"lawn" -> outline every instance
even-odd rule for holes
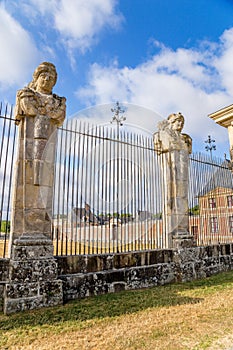
[[[158,349],[175,350],[185,349],[189,350],[208,349],[215,350],[233,348],[233,272],[224,273],[202,280],[184,284],[176,284],[134,291],[127,291],[116,294],[110,294],[73,301],[59,307],[44,309],[7,316],[0,314],[0,349],[24,349],[43,350],[58,349],[127,350],[154,350]]]

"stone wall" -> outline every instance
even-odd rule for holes
[[[204,278],[223,271],[233,270],[233,244],[223,244],[214,246],[188,248],[179,250],[175,249],[112,254],[75,256],[57,258],[59,279],[63,280],[63,291],[64,301],[95,295],[132,289],[143,288],[167,284],[177,282],[186,282],[191,280]]]
[[[233,244],[222,244],[220,245],[182,249],[176,249],[148,251],[124,253],[117,253],[98,255],[85,255],[56,257],[58,268],[58,279],[63,280],[63,292],[64,302],[75,299],[112,292],[116,292],[124,290],[143,288],[167,284],[177,282],[185,282],[203,278],[216,274],[223,271],[233,270]],[[0,309],[2,312],[3,286],[7,280],[9,272],[9,260],[5,259],[0,259]]]

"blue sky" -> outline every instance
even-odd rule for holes
[[[67,116],[69,117],[84,108],[107,103],[113,104],[118,100],[122,103],[129,103],[141,106],[154,111],[164,118],[170,113],[181,111],[186,117],[185,131],[193,137],[194,150],[204,151],[204,142],[209,134],[216,140],[217,148],[216,154],[228,153],[228,137],[227,130],[215,124],[207,115],[225,106],[233,103],[233,0],[58,0],[7,0],[0,2],[0,19],[1,23],[0,38],[1,55],[0,60],[0,87],[2,99],[14,104],[16,90],[21,88],[30,81],[34,69],[41,61],[50,61],[56,65],[60,77],[53,91],[67,98]],[[142,118],[135,118],[135,123],[150,129],[156,129],[156,121],[153,126],[145,113]]]

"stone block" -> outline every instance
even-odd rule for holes
[[[7,284],[5,289],[4,306],[4,313],[9,314],[22,311],[36,309],[51,306],[55,306],[63,304],[62,280],[54,280],[52,281],[47,281],[39,283],[17,284],[13,283],[11,284]]]
[[[50,220],[45,210],[43,209],[25,209],[24,212],[24,232],[31,233],[42,233],[47,232],[48,228],[48,225],[50,225]]]
[[[15,208],[22,209],[24,208],[23,198],[24,194],[24,190],[23,185],[18,185],[17,188],[17,192],[14,194],[13,199],[13,204]]]
[[[25,160],[33,160],[34,158],[34,140],[29,138],[26,138],[24,142],[24,148]]]
[[[21,161],[17,160],[14,167],[14,185],[17,186],[22,185],[23,183],[23,161]]]
[[[148,266],[149,265],[153,265],[159,263],[163,263],[164,261],[164,255],[162,250],[158,250],[156,251],[151,251],[149,254]]]
[[[25,118],[23,119],[24,133],[24,137],[32,138],[33,140],[34,136],[34,117],[27,117],[29,118]]]
[[[41,160],[47,143],[47,139],[35,139],[34,142],[34,159]]]
[[[36,297],[17,299],[9,299],[5,298],[4,301],[4,306],[3,310],[6,315],[10,315],[10,314],[27,310],[38,309],[44,306],[45,306],[43,302],[43,297],[39,297],[37,295]]]
[[[118,269],[120,268],[134,266],[137,264],[137,265],[141,265],[140,256],[138,256],[134,253],[126,253],[122,254],[115,254],[113,260],[113,264],[114,268]]]
[[[22,260],[39,259],[37,258],[44,259],[49,259],[53,258],[53,246],[52,244],[50,245],[36,245],[38,246],[32,245],[27,245],[29,246],[21,245],[13,245],[12,252],[12,257],[10,257],[14,260]]]
[[[45,259],[35,260],[26,260],[25,261],[15,260],[11,261],[9,268],[9,274],[11,282],[18,281],[16,282],[26,283],[46,281],[52,280],[57,278],[57,264],[55,259]]]
[[[27,188],[27,185],[32,185],[33,183],[34,173],[34,169],[33,165],[34,161],[32,160],[27,160],[25,161],[24,162],[24,172],[25,176],[24,177],[24,181],[26,185],[26,186],[23,187],[26,188]]]
[[[11,226],[11,231],[13,232],[14,238],[16,238],[20,236],[23,233],[24,229],[24,210],[16,207],[13,213],[13,216]]]
[[[50,119],[48,116],[44,115],[37,115],[35,118],[34,135],[35,138],[42,139],[48,139],[49,135],[50,127]]]
[[[39,291],[38,283],[36,282],[32,283],[28,282],[28,283],[21,284],[23,283],[7,283],[5,287],[5,297],[9,299],[12,299],[29,298],[38,296],[38,289]]]
[[[25,186],[25,208],[38,209],[45,209],[47,205],[46,200],[46,199],[42,198],[42,194],[41,191],[40,186],[35,186],[32,184]]]

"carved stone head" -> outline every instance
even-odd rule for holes
[[[170,114],[167,119],[168,122],[170,126],[170,128],[176,131],[181,132],[184,126],[184,117],[180,112],[178,113]]]
[[[45,94],[51,94],[53,88],[56,83],[57,79],[57,74],[55,66],[51,63],[47,62],[43,62],[36,68],[33,75],[33,79],[31,83],[30,82],[28,86],[32,89]]]

